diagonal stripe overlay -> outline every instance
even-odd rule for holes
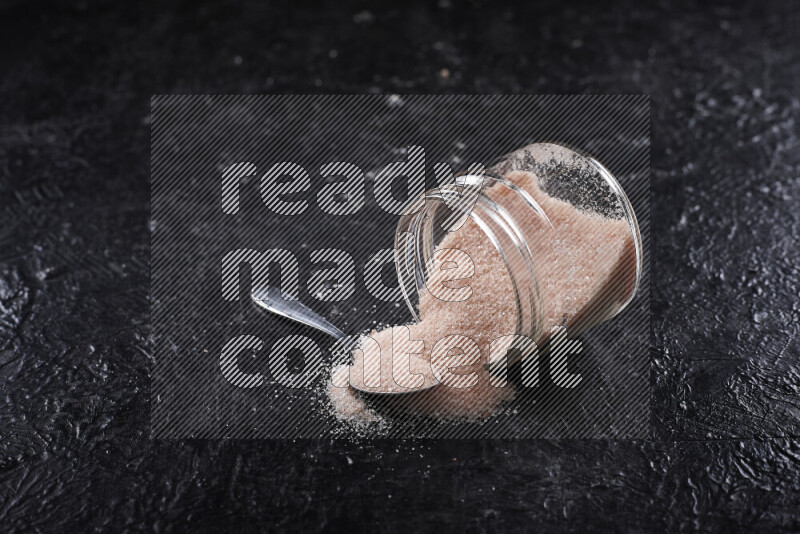
[[[287,95],[265,96],[219,95],[158,95],[151,99],[151,316],[155,355],[152,373],[152,437],[161,439],[274,438],[502,438],[641,439],[650,436],[650,103],[647,95]],[[425,191],[452,182],[452,173],[489,169],[498,158],[528,144],[550,142],[572,147],[600,161],[620,183],[634,210],[642,237],[643,270],[637,294],[623,312],[570,340],[554,338],[539,350],[538,367],[511,367],[506,386],[517,392],[494,416],[477,421],[442,420],[413,414],[431,411],[431,396],[407,400],[403,409],[383,399],[365,399],[365,406],[382,421],[355,426],[336,418],[325,393],[333,360],[334,339],[256,308],[249,298],[251,286],[280,286],[284,299],[303,302],[350,335],[366,333],[377,327],[410,323],[412,318],[396,280],[393,245],[399,214]],[[600,304],[588,312],[587,321],[603,320]],[[396,346],[397,352],[417,350],[414,340]],[[550,379],[554,372],[563,378],[560,387]],[[579,344],[580,358],[569,356]],[[604,298],[620,290],[612,285]]]

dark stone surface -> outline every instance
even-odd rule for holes
[[[321,11],[293,11],[261,1],[234,5],[188,2],[174,6],[103,2],[11,2],[2,6],[0,111],[0,523],[6,531],[63,531],[122,528],[170,531],[223,529],[438,530],[635,530],[789,531],[800,529],[800,373],[798,366],[800,187],[800,50],[797,43],[800,7],[789,2],[752,2],[741,6],[622,3],[612,8],[593,3],[569,8],[560,3],[496,8],[487,3],[419,5],[380,9],[338,2]],[[364,442],[154,442],[149,439],[148,208],[148,98],[154,93],[271,93],[275,92],[652,93],[653,381],[654,439],[644,442],[564,441]]]

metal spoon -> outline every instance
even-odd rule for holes
[[[297,300],[285,300],[282,296],[279,288],[269,287],[255,288],[251,293],[251,298],[257,306],[269,312],[306,325],[340,340],[347,338],[347,335],[320,315]],[[413,389],[392,391],[376,391],[360,384],[354,384],[351,381],[350,386],[362,393],[381,396],[415,394],[428,390],[439,385],[439,382],[426,384],[422,387]]]
[[[251,292],[251,298],[257,306],[272,313],[309,326],[332,336],[338,340],[348,336],[320,315],[297,300],[286,300],[282,297],[280,289],[272,287],[256,288]]]

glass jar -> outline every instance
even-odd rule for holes
[[[557,144],[537,143],[519,149],[501,158],[482,173],[474,172],[457,176],[452,182],[426,192],[408,206],[398,223],[395,244],[395,262],[401,290],[415,320],[421,322],[420,303],[422,294],[428,291],[427,283],[441,266],[435,261],[435,253],[449,232],[458,232],[468,218],[478,225],[500,256],[507,272],[517,315],[515,334],[526,336],[542,347],[555,327],[564,327],[570,337],[617,315],[631,302],[638,288],[642,271],[642,243],[639,227],[630,202],[619,183],[603,165],[590,156]]]

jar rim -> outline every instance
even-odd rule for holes
[[[487,177],[492,186],[501,185],[511,190],[550,225],[552,225],[541,207],[526,191],[504,177],[485,173],[481,177],[481,188],[474,203],[467,216],[473,220],[487,237],[505,264],[513,289],[518,312],[516,333],[539,338],[543,323],[543,307],[534,265],[534,260],[523,233],[512,215],[502,206],[484,192],[488,187]],[[421,320],[414,303],[425,283],[425,274],[431,266],[437,240],[433,237],[436,229],[436,210],[442,207],[448,208],[453,204],[444,198],[448,195],[462,195],[455,184],[448,185],[426,191],[403,215],[398,223],[395,242],[395,264],[402,294],[415,322]],[[460,176],[464,178],[479,176],[472,174]]]

